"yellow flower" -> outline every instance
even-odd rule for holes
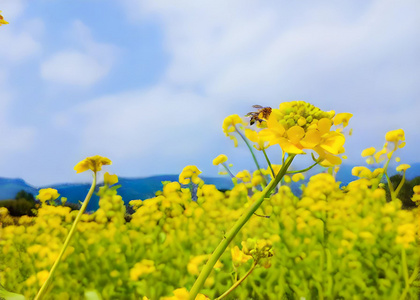
[[[2,15],[1,14],[2,11],[0,11],[0,27],[2,25],[9,24],[9,22],[5,21]]]
[[[420,203],[420,185],[417,185],[413,187],[413,192],[414,192],[413,196],[411,200],[417,204],[418,206]]]
[[[385,137],[386,141],[396,143],[400,142],[405,140],[405,134],[403,130],[402,129],[398,129],[396,130],[395,130],[387,132]]]
[[[223,163],[227,161],[227,159],[228,159],[226,155],[222,154],[220,154],[220,155],[216,157],[213,161],[213,165],[218,165]]]
[[[402,164],[396,167],[396,169],[397,172],[403,171],[404,173],[408,168],[412,167],[410,165],[406,164]]]
[[[49,273],[49,271],[45,270],[43,270],[41,271],[36,274],[37,280],[38,278],[38,282],[40,286],[47,280]]]
[[[245,129],[245,136],[251,141],[257,144],[253,146],[258,150],[260,150],[265,149],[269,147],[269,143],[264,137],[264,135],[260,135],[259,132],[257,132],[251,129]]]
[[[305,177],[304,176],[302,173],[297,173],[292,176],[292,180],[293,182],[297,182],[301,180],[304,180]]]
[[[110,175],[107,171],[104,175],[104,183],[109,186],[113,185],[117,183],[118,183],[118,176],[116,175]]]
[[[374,154],[376,150],[374,147],[369,147],[371,148],[364,149],[362,152],[361,156],[363,157],[370,156]]]
[[[376,163],[379,163],[385,159],[386,159],[386,152],[387,154],[386,144],[385,147],[379,151],[374,154],[374,156]]]
[[[353,167],[352,171],[352,175],[355,176],[362,178],[368,178],[368,179],[372,178],[372,172],[367,168],[363,166],[355,166],[357,167]]]
[[[321,164],[325,166],[337,165],[341,163],[341,158],[335,156],[344,152],[343,146],[345,141],[344,135],[336,131],[331,129],[333,122],[332,118],[336,112],[324,112],[312,105],[302,101],[293,101],[280,104],[279,109],[273,109],[271,114],[267,122],[267,128],[258,133],[262,139],[268,141],[270,146],[278,143],[285,153],[298,154],[304,154],[304,149],[311,149],[317,152],[322,160]],[[337,114],[336,124],[347,124],[351,114],[347,113]]]
[[[140,262],[135,264],[133,268],[130,271],[130,276],[131,280],[136,281],[143,275],[152,273],[156,271],[155,264],[154,266],[154,261],[145,259],[144,259]]]
[[[184,168],[179,177],[179,182],[182,184],[189,184],[191,180],[194,184],[199,184],[201,181],[201,179],[197,176],[202,173],[201,172],[197,167],[193,165],[189,165]]]
[[[102,169],[102,165],[110,165],[113,163],[108,158],[97,155],[96,156],[88,157],[85,159],[79,162],[74,168],[78,174],[79,173],[89,170],[89,169],[96,173],[96,172],[101,170]]]
[[[333,119],[335,125],[343,124],[343,127],[346,127],[348,124],[350,119],[353,115],[350,113],[338,113]]]
[[[160,299],[165,300],[188,300],[189,298],[189,293],[187,289],[185,288],[180,288],[173,291],[174,296],[170,297],[163,297]],[[200,293],[196,296],[195,300],[207,300],[210,299],[206,296]]]
[[[39,196],[35,197],[43,203],[47,201],[49,201],[57,199],[60,195],[56,189],[49,188],[45,188],[40,190],[38,195]]]
[[[240,179],[244,182],[250,182],[251,180],[251,175],[248,170],[245,170],[238,172],[236,176],[235,177]]]
[[[238,267],[245,263],[249,260],[252,259],[252,256],[244,254],[239,248],[240,247],[236,246],[235,247],[231,249],[232,261],[235,267]]]
[[[247,124],[241,119],[241,118],[239,115],[235,114],[236,115],[231,115],[225,118],[223,124],[222,128],[226,136],[230,137],[234,142],[235,147],[237,147],[238,143],[236,138],[232,133],[236,131],[236,124],[243,125]]]

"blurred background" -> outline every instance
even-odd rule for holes
[[[405,130],[407,146],[397,152],[403,163],[419,163],[420,129],[420,1],[264,1],[186,1],[88,0],[58,1],[0,0],[0,11],[9,24],[0,27],[0,177],[21,178],[35,186],[90,181],[91,173],[76,174],[72,167],[85,157],[98,154],[110,158],[114,163],[106,170],[123,177],[138,177],[165,174],[179,174],[184,166],[193,164],[203,171],[204,176],[217,176],[218,168],[212,165],[213,158],[222,153],[227,155],[234,171],[254,168],[248,150],[241,142],[237,149],[222,131],[223,118],[231,114],[246,115],[255,104],[277,108],[282,101],[305,100],[326,111],[349,112],[354,115],[350,123],[354,134],[346,141],[347,165],[365,164],[359,153],[370,146],[382,148],[386,131],[401,128]],[[274,162],[280,162],[280,149],[272,147],[269,152]],[[296,160],[305,166],[305,157]]]

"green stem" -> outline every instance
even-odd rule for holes
[[[214,266],[218,260],[224,252],[232,240],[260,206],[264,200],[276,186],[283,177],[293,160],[296,154],[291,154],[287,159],[285,163],[275,178],[266,186],[262,192],[260,197],[253,203],[249,206],[242,216],[238,219],[230,230],[223,238],[217,247],[214,251],[204,267],[201,272],[199,276],[196,280],[190,292],[189,298],[194,300],[197,295],[203,286],[205,281],[212,271]]]
[[[394,189],[391,181],[388,175],[385,172],[385,174],[387,180],[388,186],[390,193],[391,199],[392,201],[396,199]]]
[[[270,169],[273,177],[274,179],[276,175],[275,174],[270,161],[268,157],[264,148],[262,148],[262,151],[264,155]]]
[[[93,192],[96,185],[96,171],[93,174],[93,181],[90,189],[84,201],[82,206],[77,215],[67,236],[63,246],[58,257],[54,263],[50,271],[47,279],[44,283],[36,296],[33,300],[38,300],[42,299],[49,285],[58,266],[61,261],[63,255],[68,246],[71,239],[75,232],[76,227],[82,216],[85,211]]]
[[[262,177],[264,182],[264,185],[267,185],[266,179],[261,170],[261,168],[257,160],[250,144],[246,138],[238,129],[235,124],[235,129],[238,134],[239,134],[246,144],[249,150],[250,151],[257,168],[261,174]]]
[[[398,195],[405,181],[406,170],[405,172],[404,170],[403,175],[403,176],[397,188],[394,193],[395,193],[395,197],[398,197]]]
[[[405,249],[402,246],[401,258],[402,260],[401,265],[402,263],[402,268],[403,276],[405,283],[405,287],[401,296],[400,297],[401,300],[406,298],[406,295],[409,289],[410,283],[408,275],[408,271],[406,257]]]
[[[234,283],[227,291],[220,296],[214,299],[215,300],[220,300],[227,296],[228,295],[237,287],[251,274],[257,265],[258,264],[258,260],[255,260],[253,264],[249,271],[239,280]]]
[[[232,178],[236,177],[234,175],[226,165],[225,163],[222,163],[223,168],[224,167],[231,177]]]
[[[300,173],[308,171],[318,164],[320,162],[316,161],[315,163],[307,168],[300,170],[294,171],[290,171],[285,174],[288,174]]]

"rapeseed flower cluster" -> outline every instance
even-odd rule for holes
[[[283,153],[296,154],[305,154],[304,149],[313,150],[319,155],[321,165],[322,164],[326,166],[341,164],[341,160],[338,155],[344,153],[344,147],[345,137],[341,132],[342,128],[333,129],[332,125],[344,127],[348,125],[348,122],[352,115],[348,113],[343,113],[335,115],[335,111],[325,112],[314,106],[303,101],[282,102],[278,109],[272,109],[270,114],[266,121],[265,128],[260,131],[247,130],[246,135],[249,139],[257,144],[256,149],[261,150],[274,145],[280,145]]]

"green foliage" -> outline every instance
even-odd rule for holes
[[[7,208],[11,216],[17,216],[17,217],[26,215],[30,216],[34,216],[35,203],[36,202],[21,198],[16,200],[15,199],[11,200],[4,200],[0,201],[0,207],[4,207]]]
[[[16,200],[23,199],[24,199],[30,202],[34,202],[35,204],[35,199],[32,193],[29,193],[23,190],[21,190],[16,194],[15,198]]]
[[[404,209],[411,209],[416,207],[415,203],[410,199],[413,197],[413,187],[417,185],[420,185],[420,176],[418,176],[411,180],[405,180],[400,191],[399,192],[398,197],[401,201]],[[390,180],[394,188],[398,186],[400,183],[403,177],[401,174],[397,174],[390,177]],[[385,183],[385,189],[387,193],[387,200],[391,202],[391,198],[388,185],[389,184]]]

